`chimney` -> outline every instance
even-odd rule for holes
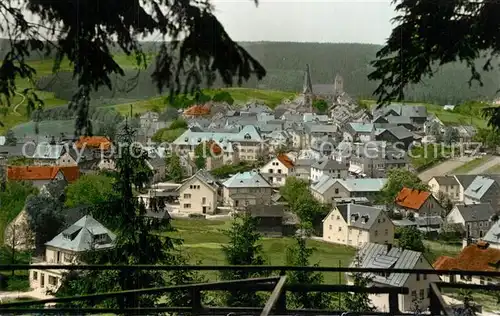
[[[392,248],[392,244],[391,243],[387,243],[389,244],[386,244],[387,252],[388,254],[390,252]]]

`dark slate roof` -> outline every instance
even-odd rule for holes
[[[463,186],[464,190],[466,190],[475,179],[478,176],[476,175],[455,175],[455,176],[459,183]]]
[[[391,133],[393,135],[398,139],[401,140],[414,137],[413,136],[413,132],[412,134],[409,130],[402,126],[399,126],[395,127],[387,129],[387,132]]]
[[[455,206],[458,210],[466,222],[483,221],[488,221],[495,213],[495,212],[490,203],[479,203],[477,204],[468,204],[470,205],[463,204],[459,204]]]
[[[311,167],[316,169],[323,170],[347,170],[349,166],[345,163],[338,162],[337,160],[331,159],[323,159],[315,162]]]
[[[247,207],[247,211],[254,217],[284,217],[284,206],[282,205],[250,205],[248,206]]]
[[[405,250],[387,245],[371,243],[366,243],[359,251],[359,256],[361,259],[360,268],[380,268],[385,269],[389,272],[392,269],[414,269],[420,258],[423,256],[422,253],[410,250]],[[368,276],[373,278],[373,282],[386,285],[400,287],[404,286],[410,274],[406,273],[391,273],[388,275],[381,275],[367,274]],[[355,267],[355,262],[351,263],[351,267]]]
[[[337,208],[348,225],[361,229],[370,229],[373,224],[374,224],[376,219],[383,210],[379,208],[372,207],[356,204],[351,203],[349,204],[341,204],[337,205]]]
[[[148,217],[153,218],[166,220],[171,219],[170,212],[172,212],[173,209],[169,206],[165,206],[164,208],[160,209],[157,211],[155,211],[151,209],[147,209],[146,212],[145,216]]]
[[[0,146],[0,155],[6,157],[20,157],[24,156],[23,150],[24,144],[18,144],[14,146]],[[29,145],[27,145],[25,149],[27,155],[31,157],[35,152],[35,146]]]
[[[440,185],[446,185],[444,186],[453,185],[457,185],[459,184],[457,180],[454,176],[450,176],[446,175],[444,176],[435,176],[434,178],[438,183]]]

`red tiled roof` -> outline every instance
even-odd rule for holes
[[[434,269],[473,271],[498,271],[494,266],[500,264],[500,249],[490,248],[486,243],[476,245],[475,244],[465,247],[456,258],[453,258],[445,256],[439,257],[433,265]]]
[[[277,158],[285,167],[289,169],[294,167],[294,163],[293,162],[288,156],[284,154],[281,154],[277,156]]]
[[[210,112],[210,106],[208,105],[194,105],[184,111],[184,114],[189,115],[197,116],[208,115]]]
[[[88,148],[101,148],[107,150],[109,149],[111,145],[111,141],[106,137],[102,136],[96,136],[86,137],[82,136],[75,144],[78,149],[82,149],[85,145]]]
[[[80,174],[78,166],[63,167],[55,166],[9,166],[7,174],[8,180],[22,180],[26,181],[43,180],[50,180],[54,179],[59,171],[61,171],[68,182],[71,182],[79,178]]]
[[[403,188],[398,194],[395,200],[395,203],[400,206],[403,207],[415,210],[419,210],[431,194],[429,193],[431,192],[410,189],[408,188]]]
[[[71,183],[72,182],[76,181],[79,178],[80,174],[80,170],[78,166],[66,166],[62,167],[59,167],[59,169],[63,174],[66,180]]]

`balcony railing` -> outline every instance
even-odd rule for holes
[[[44,265],[0,265],[0,271],[25,270],[29,269],[50,270],[62,269],[67,270],[106,270],[129,271],[146,270],[169,271],[189,270],[204,271],[217,271],[246,270],[250,272],[261,272],[276,273],[272,277],[191,284],[86,295],[75,297],[65,297],[31,301],[23,301],[0,304],[0,315],[9,315],[32,313],[53,314],[86,314],[113,313],[129,315],[147,315],[172,312],[185,313],[192,315],[226,315],[230,313],[246,315],[388,315],[415,315],[415,313],[405,313],[400,310],[398,296],[408,294],[411,289],[406,287],[380,286],[362,287],[350,285],[326,284],[291,284],[287,283],[286,271],[295,271],[353,273],[357,272],[378,274],[387,273],[388,269],[333,267],[301,267],[279,266],[196,266],[116,265],[82,265],[78,266]],[[294,310],[287,308],[286,299],[286,292],[336,292],[344,293],[348,292],[361,293],[386,294],[388,298],[389,312],[365,312],[357,313],[346,311],[307,309]],[[164,294],[181,290],[189,290],[191,295],[192,306],[166,306],[166,304],[158,304],[154,307],[142,308],[57,308],[50,307],[42,308],[30,308],[30,306],[43,306],[80,301],[88,301],[94,304],[105,299],[152,294]],[[272,292],[264,307],[247,307],[203,306],[201,299],[201,293],[205,291],[228,291],[244,289],[253,292],[261,291]],[[456,315],[452,309],[444,300],[441,290],[445,288],[494,291],[500,291],[500,285],[489,284],[485,285],[437,282],[429,284],[428,295],[430,302],[429,312],[423,314],[432,315]],[[435,270],[429,269],[391,269],[390,273],[402,273],[426,275],[465,276],[478,276],[494,278],[500,278],[500,272]]]

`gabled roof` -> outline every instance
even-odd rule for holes
[[[193,179],[197,179],[202,182],[206,184],[207,186],[213,190],[217,190],[217,189],[220,185],[219,181],[215,178],[207,171],[203,169],[200,169],[192,176],[184,181],[183,183],[177,190],[181,191],[180,190]]]
[[[500,244],[500,220],[498,220],[492,225],[483,238],[484,241],[487,242],[491,243]]]
[[[311,167],[316,169],[323,170],[347,170],[349,166],[345,163],[338,162],[338,161],[334,159],[330,159],[326,158],[327,159],[321,159],[316,161]]]
[[[255,188],[270,188],[272,187],[269,183],[259,172],[253,171],[238,173],[234,175],[223,183],[223,186],[229,188],[246,188],[250,187]]]
[[[486,221],[490,220],[490,219],[495,213],[495,212],[490,203],[480,203],[476,204],[461,204],[455,205],[455,207],[464,219],[465,222]]]
[[[75,144],[76,148],[80,149],[84,147],[93,148],[101,148],[105,150],[107,150],[111,147],[112,143],[111,142],[107,137],[101,136],[95,136],[87,137],[83,136],[79,138],[79,139]]]
[[[288,156],[284,154],[281,154],[276,157],[286,168],[290,169],[294,167],[294,163],[293,162]]]
[[[45,244],[46,246],[50,246],[66,250],[77,252],[85,251],[93,249],[104,249],[113,247],[113,244],[116,236],[91,216],[90,215],[86,215]],[[98,241],[97,238],[101,238],[102,241]]]
[[[30,181],[39,180],[51,180],[55,178],[59,171],[61,171],[67,181],[71,182],[79,178],[80,173],[78,167],[76,166],[60,167],[62,166],[8,166],[8,179],[17,181],[22,180]]]
[[[481,176],[477,176],[472,182],[466,189],[464,192],[464,196],[474,199],[480,200],[487,191],[492,187],[495,182],[493,179]]]
[[[395,200],[396,204],[402,207],[407,208],[414,210],[419,210],[425,202],[431,195],[430,192],[411,189],[409,188],[403,188],[398,194]]]
[[[426,260],[420,252],[413,251],[387,245],[371,243],[369,242],[364,245],[359,251],[359,256],[361,260],[358,267],[365,268],[379,268],[386,269],[389,273],[391,269],[414,269],[419,261],[419,259]],[[369,274],[368,275],[373,278],[373,282],[386,285],[401,287],[405,284],[410,274],[406,273],[391,273],[385,276]],[[352,262],[350,266],[354,268],[355,262]]]
[[[247,210],[251,215],[253,217],[260,217],[258,218],[267,217],[283,217],[284,215],[284,206],[282,205],[276,204],[278,205],[251,205],[247,206]]]
[[[435,176],[433,177],[439,185],[449,186],[450,185],[458,185],[459,183],[457,179],[453,176],[446,175],[444,176]]]
[[[338,204],[336,207],[339,211],[344,220],[348,225],[356,228],[369,230],[373,225],[376,221],[377,218],[383,210],[379,208],[372,207],[351,203],[349,204]],[[324,218],[327,219],[331,212]]]
[[[359,178],[339,179],[333,178],[327,175],[324,175],[319,178],[319,180],[311,186],[311,190],[313,190],[321,194],[323,194],[337,182],[351,192],[373,192],[380,191],[388,180],[385,178]]]
[[[406,128],[402,126],[398,126],[396,127],[389,128],[386,130],[389,134],[390,133],[399,140],[407,139],[409,138],[413,138],[413,133],[411,132]]]
[[[349,123],[349,125],[352,129],[354,131],[358,133],[369,133],[373,131],[374,131],[374,125],[371,123],[365,123],[351,122],[353,123]]]
[[[248,125],[243,127],[240,131],[236,133],[224,132],[219,133],[209,132],[196,132],[189,129],[187,130],[173,142],[176,145],[197,145],[203,141],[207,141],[212,140],[222,147],[224,143],[235,141],[242,142],[248,141],[257,142],[262,142],[263,140],[258,130],[254,125]]]
[[[456,258],[448,257],[439,257],[433,265],[435,269],[439,270],[443,269],[450,270],[479,271],[498,271],[500,267],[500,249],[491,248],[487,243],[482,242],[470,245],[464,248]]]

